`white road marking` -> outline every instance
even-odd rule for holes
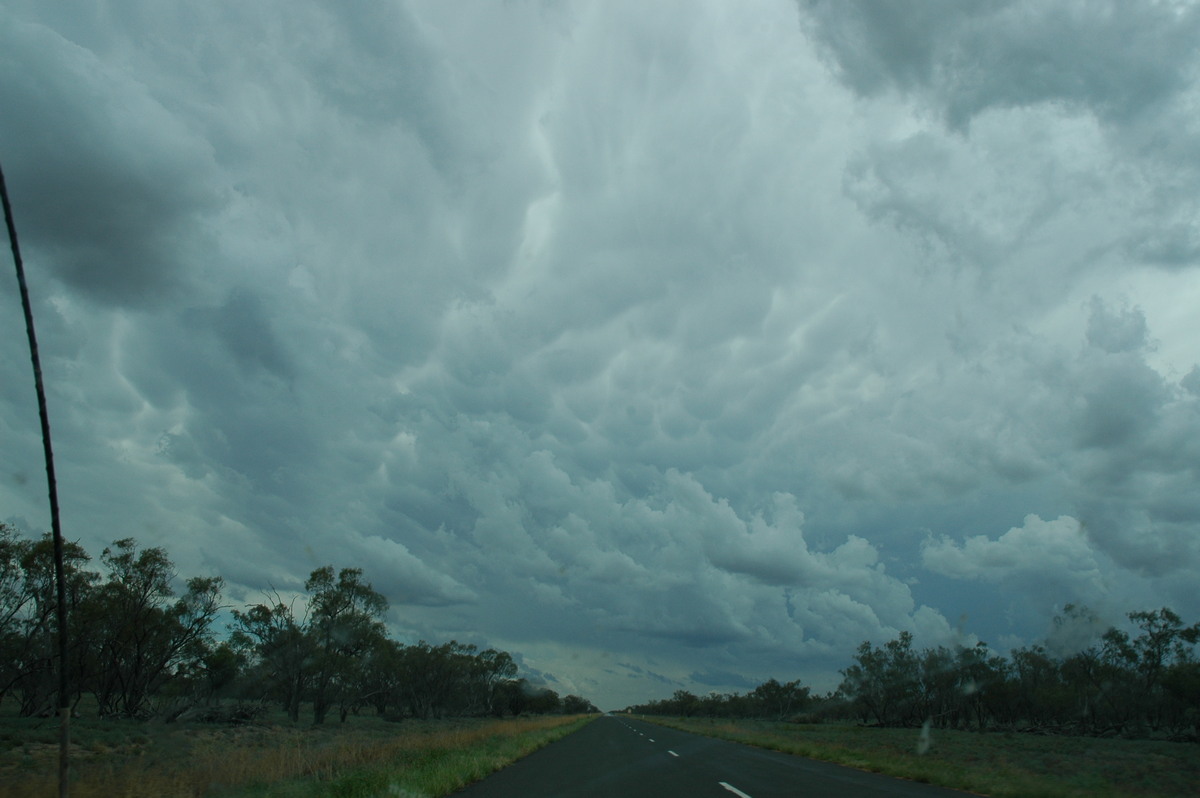
[[[720,786],[733,793],[740,798],[752,798],[749,795],[741,791],[736,788],[725,782],[719,782]]]
[[[651,738],[651,739],[647,740],[652,743],[656,741],[655,740]]]
[[[679,757],[679,756],[676,752],[669,750],[668,749],[668,753],[671,755],[675,757]]]

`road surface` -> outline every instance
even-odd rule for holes
[[[603,716],[570,735],[455,794],[464,798],[588,798],[611,795],[626,798],[823,798],[963,798],[968,794],[679,731],[621,716]]]

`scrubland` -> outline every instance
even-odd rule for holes
[[[350,717],[347,722],[317,726],[289,723],[283,715],[268,722],[239,726],[84,719],[72,724],[71,795],[77,798],[161,798],[211,796],[218,798],[280,798],[398,796],[442,797],[581,727],[590,716],[551,716],[524,718],[389,722],[376,717]],[[58,720],[6,716],[0,717],[0,798],[56,794]]]

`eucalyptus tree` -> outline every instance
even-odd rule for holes
[[[400,658],[401,689],[411,714],[422,719],[457,714],[470,704],[471,675],[476,666],[474,659],[475,647],[452,641],[436,646],[423,641],[403,648]]]
[[[24,541],[17,538],[15,530],[6,524],[0,522],[0,700],[1,702],[16,682],[20,672],[19,661],[22,650],[22,611],[30,600],[23,588],[23,576],[20,563]]]
[[[502,714],[501,702],[498,700],[502,686],[513,679],[519,670],[510,653],[489,648],[476,655],[472,671],[475,699],[477,703],[477,710],[474,714]]]
[[[312,639],[306,634],[304,617],[298,620],[291,601],[284,601],[277,591],[272,594],[273,603],[252,605],[243,611],[233,610],[234,627],[231,644],[249,660],[248,678],[262,690],[262,697],[278,701],[292,722],[298,721],[302,702],[306,697],[313,671]]]
[[[799,680],[782,683],[773,678],[755,687],[750,695],[762,714],[777,720],[783,720],[792,714],[803,709],[809,700],[810,688],[802,685]]]
[[[597,714],[600,710],[590,701],[577,695],[569,694],[561,699],[560,710],[563,714],[569,715],[586,714]]]
[[[1132,612],[1126,615],[1142,633],[1134,637],[1122,630],[1112,627],[1103,636],[1100,657],[1107,666],[1110,680],[1107,690],[1112,697],[1112,719],[1120,728],[1144,726],[1156,731],[1166,726],[1177,725],[1185,715],[1176,704],[1178,690],[1169,689],[1179,682],[1178,674],[1186,673],[1196,661],[1195,648],[1200,638],[1200,623],[1185,627],[1180,616],[1165,606],[1159,610]]]
[[[298,721],[302,702],[312,701],[314,723],[323,723],[334,704],[341,705],[343,717],[365,692],[362,683],[368,677],[367,656],[386,636],[381,619],[388,601],[363,579],[363,569],[349,567],[336,572],[331,565],[313,570],[305,583],[304,611],[298,618],[293,608],[298,599],[285,602],[276,590],[273,594],[274,603],[253,605],[244,611],[234,611],[234,645],[249,655],[252,676],[256,676],[268,696],[280,701],[292,721]]]
[[[855,664],[842,671],[844,679],[838,690],[848,697],[864,720],[873,719],[879,725],[912,725],[920,715],[918,703],[919,689],[919,662],[917,654],[912,650],[912,634],[904,630],[897,638],[875,648],[867,641],[863,642],[856,651]]]
[[[330,708],[335,701],[343,704],[342,720],[352,700],[361,693],[362,665],[366,652],[387,636],[381,619],[388,606],[387,599],[363,579],[363,571],[359,568],[344,568],[335,575],[332,565],[313,570],[305,585],[309,598],[308,632],[313,652],[312,687],[315,724],[323,723]]]
[[[63,589],[60,594],[56,571],[55,545],[52,535],[48,533],[35,540],[17,540],[16,549],[21,577],[20,607],[15,616],[19,621],[13,629],[16,651],[12,661],[12,687],[21,698],[20,714],[27,716],[48,714],[56,701],[69,707],[79,699],[85,678],[86,656],[96,630],[87,617],[92,595],[100,575],[86,567],[91,558],[79,543],[67,541],[62,544]],[[65,598],[69,632],[66,652],[74,678],[68,683],[69,695],[61,696],[62,680],[56,677],[55,661],[62,655],[58,641],[59,595]]]
[[[220,596],[223,583],[219,577],[196,577],[187,580],[185,593],[176,600],[172,582],[176,576],[173,564],[162,547],[139,549],[133,538],[124,538],[104,550],[101,559],[109,571],[108,579],[95,590],[89,612],[92,636],[90,682],[101,715],[144,717],[154,712],[154,698],[166,683],[186,671],[200,669],[211,644],[211,625],[221,607]]]

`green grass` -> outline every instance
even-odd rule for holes
[[[562,717],[388,722],[375,717],[353,717],[345,724],[334,722],[317,728],[304,723],[292,725],[277,716],[268,723],[237,727],[196,724],[168,724],[87,719],[73,721],[71,795],[75,798],[107,797],[140,798],[179,796],[225,798],[314,798],[321,795],[357,798],[446,795],[583,726],[591,717]],[[19,718],[0,715],[0,798],[55,794],[58,720]]]
[[[680,729],[918,781],[994,796],[1037,796],[1041,798],[1079,798],[1095,796],[1200,796],[1200,747],[1194,743],[1025,735],[1013,733],[976,733],[933,729],[927,753],[917,754],[919,730],[870,728],[838,724],[805,725],[747,720],[670,719],[645,716],[645,720]]]

